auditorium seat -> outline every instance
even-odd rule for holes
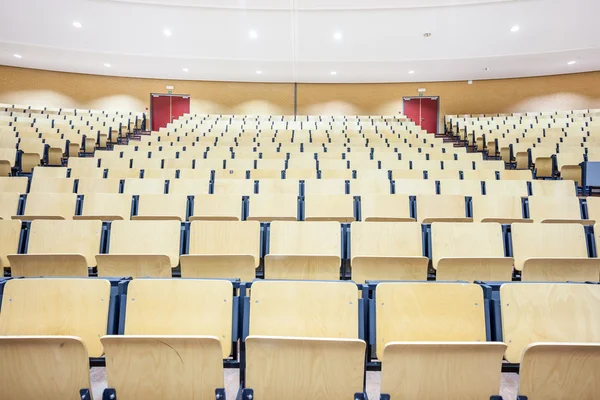
[[[377,356],[382,359],[381,374],[381,394],[393,399],[434,399],[449,398],[488,399],[499,394],[501,379],[502,357],[507,346],[503,343],[489,341],[483,291],[479,285],[466,283],[416,283],[378,283],[375,293],[375,315],[371,316],[375,323]]]
[[[416,212],[417,220],[421,223],[428,224],[434,222],[472,222],[472,218],[466,216],[466,208],[465,197],[460,195],[416,195]]]
[[[31,181],[29,192],[32,193],[74,193],[74,179],[70,178],[61,178],[41,177],[37,177],[34,175]]]
[[[512,258],[505,257],[502,227],[497,223],[474,223],[470,224],[456,223],[444,223],[434,222],[431,227],[431,242],[432,264],[436,271],[436,280],[489,281],[512,281],[513,262]]]
[[[0,220],[10,220],[14,216],[18,215],[20,200],[20,194],[16,192],[0,192]]]
[[[107,399],[112,393],[118,398],[137,400],[147,399],[202,398],[214,398],[218,388],[224,399],[224,386],[223,359],[229,356],[236,333],[233,329],[233,288],[231,282],[214,280],[178,279],[135,279],[129,283],[125,303],[126,310],[122,335],[110,335],[100,338],[106,354],[106,369],[108,390],[103,394]]]
[[[576,187],[573,181],[549,180],[533,180],[532,183],[532,195],[537,196],[567,196],[572,197],[577,196]]]
[[[245,179],[217,179],[214,183],[214,194],[224,194],[246,196],[250,195],[255,193],[255,184],[253,180]]]
[[[163,179],[161,180],[170,179],[176,179],[177,170],[173,169],[169,169],[165,168],[166,169],[156,168],[147,168],[143,170],[143,177],[146,179]]]
[[[189,253],[181,256],[181,273],[183,278],[228,278],[233,279],[238,278],[243,281],[249,282],[255,279],[255,270],[259,265],[260,261],[261,235],[260,224],[255,221],[193,221],[190,226]]]
[[[119,193],[121,180],[117,178],[86,178],[88,177],[78,179],[77,189],[77,193],[82,194],[99,193],[115,194]]]
[[[398,222],[415,221],[410,212],[411,205],[409,196],[405,195],[379,194],[367,194],[360,196],[360,213],[362,221],[389,221]]]
[[[384,178],[373,178],[371,179],[359,177],[358,179],[350,180],[350,186],[349,193],[355,195],[383,194],[391,194],[391,184],[389,180]]]
[[[278,195],[282,194],[289,195],[299,195],[299,181],[294,179],[265,179],[259,180],[258,187],[258,193],[261,194]]]
[[[88,193],[84,195],[82,204],[81,215],[76,215],[72,218],[76,220],[96,220],[109,221],[125,219],[123,220],[130,220],[132,209],[132,195],[112,193]]]
[[[487,195],[495,195],[504,196],[502,195],[515,196],[526,197],[529,195],[527,181],[515,180],[493,180],[489,181],[485,181],[485,190]]]
[[[67,167],[42,167],[38,166],[33,169],[33,178],[67,178]]]
[[[428,258],[423,256],[423,244],[421,232],[421,224],[414,222],[352,222],[351,227],[351,256],[352,280],[357,283],[363,283],[367,280],[427,280]]]
[[[187,218],[188,206],[188,196],[180,194],[142,194],[138,196],[137,210],[137,214],[131,218],[137,220],[174,220],[186,222]]]
[[[530,224],[514,223],[511,228],[512,232],[512,245],[516,270],[521,271],[522,281],[555,281],[559,282],[570,281],[580,282],[585,281],[599,281],[600,260],[596,258],[588,258],[588,254],[585,230],[583,225],[576,223],[563,223],[559,224],[549,223],[536,223]]]
[[[459,179],[451,180],[446,179],[444,180],[440,180],[439,184],[440,186],[440,194],[445,195],[453,195],[474,196],[483,194],[482,193],[481,181],[471,180],[457,180]]]
[[[354,213],[354,199],[352,195],[338,194],[309,194],[305,196],[304,207],[304,219],[307,221],[326,221],[351,222],[355,220]]]
[[[147,179],[133,178],[129,178],[124,181],[123,193],[128,194],[136,195],[149,194],[165,194],[165,180],[161,179]]]
[[[0,192],[15,192],[23,194],[27,193],[28,183],[28,177],[0,177]]]
[[[104,170],[100,168],[92,167],[70,167],[70,177],[75,179],[82,178],[92,178],[99,179],[104,177]]]
[[[108,178],[127,179],[137,179],[141,177],[141,170],[136,168],[118,168],[114,167],[112,168],[108,168],[106,172]]]
[[[329,179],[325,180],[321,179],[304,179],[304,193],[306,196],[311,195],[342,195],[346,193],[346,181],[343,179]]]
[[[10,254],[17,254],[19,251],[22,222],[19,220],[12,220],[8,219],[6,220],[0,220],[0,271],[4,272],[2,268],[6,268],[10,267],[10,261],[7,256]]]
[[[533,178],[531,170],[512,170],[504,169],[500,171],[500,180],[518,180],[531,181]]]
[[[270,233],[269,252],[265,257],[265,279],[293,279],[339,280],[341,258],[341,228],[339,222],[309,221],[298,222],[282,221],[273,221],[270,226]]]
[[[476,170],[466,170],[462,171],[463,179],[466,180],[475,180],[479,181],[496,180],[496,171],[491,169],[480,169]],[[502,171],[502,168],[497,169]]]
[[[12,277],[21,276],[29,277],[42,276],[73,276],[88,277],[88,267],[96,267],[96,262],[94,256],[100,251],[102,231],[102,224],[99,220],[83,221],[54,221],[34,220],[29,228],[27,249],[25,254],[9,254],[8,258],[11,266],[11,273]]]
[[[76,212],[77,194],[73,193],[29,193],[26,199],[24,213],[15,218],[23,220],[46,219],[71,219]]]
[[[179,178],[187,180],[207,180],[211,178],[212,173],[212,169],[200,168],[193,169],[187,168],[179,170]]]
[[[523,209],[522,200],[520,196],[500,195],[488,195],[482,196],[472,196],[472,202],[473,218],[474,222],[496,222],[502,224],[511,224],[514,222],[534,222],[530,219],[523,218]]]
[[[0,376],[0,384],[3,396],[8,399],[30,399],[42,397],[57,399],[81,399],[81,389],[91,393],[91,386],[89,368],[89,357],[100,357],[104,352],[99,338],[107,333],[109,316],[110,282],[99,279],[78,279],[74,278],[36,279],[12,279],[5,284],[4,297],[12,300],[3,302],[0,317],[0,370],[5,371]],[[66,314],[60,310],[70,310]]]
[[[500,287],[500,309],[502,316],[502,334],[504,341],[508,346],[505,355],[507,362],[520,363],[520,375],[519,394],[530,399],[593,399],[599,393],[600,341],[600,285],[568,283],[508,283]]]
[[[204,179],[173,179],[169,181],[169,194],[174,194],[197,195],[208,194],[210,185],[208,176]]]
[[[298,218],[298,197],[296,193],[291,194],[263,194],[251,195],[248,202],[248,213],[247,220],[253,220],[263,222],[271,222],[276,220],[285,221],[296,221]]]
[[[353,399],[355,395],[364,391],[364,365],[366,343],[358,337],[359,317],[355,284],[347,282],[307,282],[257,281],[251,286],[248,335],[245,339],[246,347],[246,388],[253,390],[253,397],[269,399],[281,398],[296,400],[304,398],[318,398],[324,400]]]
[[[105,277],[115,277],[124,276],[136,278],[141,277],[153,277],[170,278],[172,274],[172,269],[179,265],[179,259],[181,239],[180,222],[175,220],[155,221],[140,221],[116,220],[111,223],[108,253],[95,255],[98,266],[98,276]]]
[[[582,219],[581,208],[578,197],[554,196],[539,196],[535,195],[528,198],[529,210],[530,217],[534,222],[545,223],[570,223],[574,222],[581,223],[585,225],[592,225],[596,221]]]

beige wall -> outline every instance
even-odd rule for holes
[[[426,96],[441,96],[441,114],[490,113],[600,108],[600,71],[596,72],[531,78],[476,81],[471,85],[462,82],[364,84],[297,84],[297,113],[329,115],[352,114],[366,115],[397,114],[402,110],[402,96],[416,96],[419,86],[427,89]],[[245,114],[294,114],[294,84],[237,83],[124,78],[54,72],[0,66],[0,103],[32,104],[59,107],[141,111],[148,107],[150,93],[165,93],[165,85],[175,85],[175,93],[190,94],[192,99],[192,112],[201,113]]]

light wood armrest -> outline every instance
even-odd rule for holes
[[[512,279],[514,260],[508,257],[443,257],[439,259],[436,268],[436,280],[446,280],[451,281],[462,280],[471,282],[476,280],[491,281],[511,281]]]
[[[429,261],[428,257],[418,256],[409,257],[407,256],[390,257],[368,256],[358,256],[352,258],[351,262],[352,270],[352,280],[357,283],[364,283],[368,280],[374,281],[397,280],[427,280],[427,276]]]
[[[10,263],[12,277],[21,276],[27,277],[50,276],[88,277],[88,265],[84,256],[80,254],[12,254],[7,256]]]
[[[579,282],[590,281],[597,282],[600,278],[600,259],[596,258],[550,258],[537,257],[526,259],[523,264],[522,277],[522,281],[538,281],[561,282],[570,281]]]
[[[112,277],[125,276],[134,278],[149,277],[172,278],[172,269],[170,260],[167,255],[135,254],[100,254],[96,256],[99,277]]]
[[[253,255],[180,255],[181,274],[182,278],[224,278],[233,279],[238,278],[244,282],[250,282],[256,278],[256,262]]]
[[[341,257],[337,256],[325,255],[281,255],[267,254],[265,257],[265,279],[282,279],[305,280],[338,280],[340,276]]]

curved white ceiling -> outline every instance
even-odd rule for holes
[[[152,78],[274,82],[406,82],[469,80],[545,75],[600,70],[600,25],[596,22],[600,11],[600,1],[596,0],[0,0],[0,64],[61,71]],[[81,22],[83,28],[74,28],[73,21]],[[520,26],[519,32],[510,32],[514,25]],[[173,33],[165,37],[165,28]]]

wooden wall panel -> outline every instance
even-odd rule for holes
[[[441,96],[441,114],[490,113],[600,108],[600,71],[587,73],[528,78],[476,81],[471,86],[464,82],[403,83],[373,84],[298,84],[297,102],[297,114],[310,114],[331,115],[354,114],[365,115],[398,114],[402,109],[402,96],[418,96],[417,87],[427,88],[426,96]],[[293,114],[294,106],[293,83],[278,84],[168,80],[112,77],[47,71],[0,66],[0,103],[30,104],[58,107],[143,111],[149,106],[149,93],[166,93],[165,85],[175,85],[175,93],[188,94],[192,97],[191,111],[197,113],[246,114]]]

